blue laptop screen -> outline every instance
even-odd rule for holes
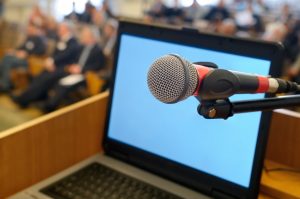
[[[221,68],[264,75],[268,75],[271,61],[232,54],[155,40],[123,34],[121,37],[112,104],[108,130],[108,136],[112,139],[179,163],[237,184],[244,187],[249,187],[250,180],[260,121],[261,116],[260,112],[240,114],[226,120],[207,120],[198,115],[197,110],[198,102],[193,96],[176,104],[164,104],[154,98],[147,87],[147,72],[154,60],[166,54],[178,54],[191,62],[203,61],[214,62]],[[262,94],[250,95],[236,95],[230,100],[238,100],[258,98],[263,98]]]

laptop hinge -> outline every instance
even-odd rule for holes
[[[213,198],[220,199],[237,199],[237,198],[224,192],[217,190],[213,189],[212,192],[212,194]]]
[[[129,156],[127,154],[119,152],[120,151],[112,151],[114,152],[110,151],[112,152],[106,153],[106,155],[112,156],[120,160],[124,160],[122,161],[127,160],[128,160]]]

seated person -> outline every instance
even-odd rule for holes
[[[217,6],[212,7],[209,12],[205,15],[204,19],[209,21],[212,22],[217,22],[221,21],[230,17],[230,13],[229,12],[225,6],[225,2],[224,0],[220,0]]]
[[[199,5],[200,4],[196,1],[198,0],[193,0],[193,2],[191,6],[185,8],[184,11],[184,20],[185,22],[193,24],[193,22],[198,20],[199,19],[203,17],[206,12],[205,8]]]
[[[292,81],[297,82],[299,85],[300,81],[300,56],[299,54],[296,60],[292,65],[289,69],[288,67],[286,74],[287,72],[288,78]],[[296,93],[299,94],[299,93],[300,92]]]
[[[95,11],[96,13],[96,9],[95,6],[94,6],[89,2],[88,1],[85,5],[85,8],[84,12],[79,15],[79,20],[80,22],[89,24],[92,23],[92,16]]]
[[[100,36],[102,37],[101,42],[100,44],[103,50],[103,52],[106,57],[110,57],[113,54],[116,41],[117,37],[118,23],[119,22],[113,19],[109,19],[105,24],[103,30],[103,34]]]
[[[45,14],[45,12],[44,14],[41,8],[38,4],[35,4],[32,8],[32,9],[29,15],[29,23],[38,27],[43,28],[45,27],[46,20],[47,18]]]
[[[105,62],[104,54],[98,44],[99,40],[99,30],[95,27],[85,26],[82,30],[80,39],[81,47],[79,55],[77,58],[76,63],[69,65],[66,69],[68,76],[60,80],[56,86],[53,90],[52,95],[49,96],[45,103],[40,106],[45,112],[49,112],[57,108],[60,103],[69,93],[77,90],[81,86],[85,86],[84,75],[87,71],[98,71],[104,68]]]
[[[0,63],[0,89],[3,91],[8,91],[11,87],[10,76],[10,72],[12,68],[22,68],[26,69],[28,64],[26,59],[30,55],[44,55],[46,51],[46,40],[42,35],[40,29],[33,25],[29,24],[27,28],[27,35],[25,40],[21,46],[15,50],[10,50],[4,57]]]
[[[167,22],[173,24],[181,24],[183,22],[184,14],[183,9],[180,5],[179,1],[178,0],[174,0],[174,5],[172,7],[165,9],[164,14],[165,17],[167,17]]]
[[[162,0],[155,0],[153,4],[150,7],[149,11],[147,11],[145,21],[149,21],[149,22],[158,20],[162,18],[162,17],[166,17],[164,15],[167,8],[163,2]]]
[[[269,41],[278,42],[283,42],[288,32],[288,29],[283,23],[279,22],[271,22],[273,23],[269,23],[266,25],[266,29],[263,35],[262,34],[262,39]]]
[[[79,50],[79,45],[75,38],[73,37],[73,33],[72,24],[65,22],[58,25],[58,32],[59,40],[57,43],[53,56],[46,59],[43,72],[33,79],[32,83],[29,86],[21,95],[17,96],[12,96],[13,100],[17,103],[23,107],[25,107],[31,102],[43,99],[43,98],[47,97],[48,90],[54,86],[60,78],[67,76],[69,74],[65,70],[65,66],[75,63]]]
[[[238,12],[235,15],[235,19],[239,30],[244,31],[250,31],[257,34],[258,33],[262,32],[264,27],[261,19],[260,16],[255,13],[254,13],[253,9],[252,4],[249,3],[246,9]]]
[[[289,28],[288,32],[286,36],[283,41],[283,45],[285,46],[285,58],[288,63],[292,63],[296,61],[298,56],[300,52],[300,33],[299,35],[300,29],[300,20],[298,20],[294,25],[293,27]]]
[[[235,24],[234,20],[230,19],[227,19],[223,21],[216,27],[216,32],[220,34],[231,36],[236,34],[237,30],[236,24]]]

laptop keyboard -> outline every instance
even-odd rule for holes
[[[131,177],[112,169],[102,165],[98,163],[92,163],[86,167],[39,191],[53,198],[58,199],[181,199],[179,197],[146,183]]]

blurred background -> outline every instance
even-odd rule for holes
[[[203,32],[208,32],[231,36],[241,37],[282,43],[285,47],[285,59],[281,69],[283,78],[292,80],[300,83],[300,7],[299,0],[88,0],[0,0],[0,130],[4,130],[104,91],[109,88],[114,48],[118,26],[118,19],[126,17],[146,23],[159,23],[177,26],[187,26]]]

